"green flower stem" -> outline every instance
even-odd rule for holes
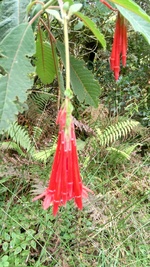
[[[68,11],[66,7],[65,8],[62,0],[58,0],[59,5],[61,13],[61,15],[63,23],[64,37],[65,51],[65,55],[66,71],[66,88],[64,94],[66,98],[66,101],[70,100],[73,96],[73,93],[70,87],[70,61],[69,44],[68,23],[69,19],[68,15]]]
[[[64,18],[64,37],[65,49],[66,65],[66,90],[70,89],[70,64],[69,49],[69,45],[68,30],[68,20],[66,14],[63,15],[65,15]]]

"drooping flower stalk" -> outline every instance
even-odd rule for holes
[[[117,15],[115,31],[114,35],[113,42],[112,50],[110,58],[110,67],[111,69],[114,73],[115,79],[117,80],[119,79],[120,67],[120,58],[122,58],[122,65],[125,66],[126,66],[127,48],[128,44],[127,35],[127,22],[123,15],[116,9],[112,8],[111,5],[108,4],[107,1],[101,0],[100,1],[110,9],[114,11],[117,11]]]
[[[70,66],[69,51],[68,28],[68,18],[62,8],[60,4],[61,9],[64,13],[63,13],[64,37],[65,44],[66,66],[66,82],[65,99],[58,113],[56,122],[59,126],[58,141],[51,172],[48,186],[44,192],[40,195],[34,198],[33,201],[43,198],[43,208],[46,209],[53,204],[53,215],[56,215],[60,206],[66,205],[66,202],[72,199],[74,199],[76,206],[80,209],[82,209],[82,198],[88,198],[88,192],[94,193],[82,184],[79,167],[77,151],[76,143],[76,139],[74,126],[72,114],[73,107],[71,103],[72,93],[70,86]],[[62,4],[60,0],[58,1]]]

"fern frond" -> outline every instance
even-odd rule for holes
[[[31,139],[28,133],[24,128],[25,127],[20,126],[16,121],[8,130],[8,134],[16,144],[23,148],[28,152],[32,154],[33,150],[34,152],[34,147],[31,141]]]
[[[27,111],[25,115],[27,119],[31,122],[32,128],[32,133],[33,139],[36,143],[38,140],[38,145],[40,144],[41,147],[43,141],[45,137],[47,138],[48,136],[49,140],[50,140],[57,130],[56,125],[55,127],[55,122],[57,114],[57,99],[55,94],[51,94],[46,92],[42,92],[38,91],[40,92],[33,93],[29,96],[28,101],[28,105],[29,109]],[[33,127],[35,126],[36,128]]]
[[[127,144],[123,145],[119,145],[119,146],[115,148],[113,147],[109,147],[105,150],[109,151],[109,156],[108,154],[109,160],[110,162],[115,163],[124,163],[124,161],[132,159],[131,158],[131,154],[135,149],[138,146],[142,144],[139,143],[137,143],[133,145]]]
[[[41,136],[43,131],[40,127],[36,126],[33,128],[33,139],[35,139],[37,141],[40,137]]]
[[[109,147],[108,149],[107,147],[107,151],[110,151],[113,155],[114,153],[114,158],[118,158],[121,157],[121,158],[130,160],[130,155],[126,153],[126,152],[113,147]]]
[[[111,144],[121,138],[127,138],[129,134],[131,134],[134,129],[139,125],[140,125],[139,122],[132,120],[125,120],[127,121],[122,121],[117,123],[114,125],[109,125],[108,128],[107,126],[103,132],[99,129],[97,129],[97,133],[100,143],[101,146],[106,146]]]
[[[42,150],[38,152],[39,151],[34,151],[36,152],[32,153],[32,158],[36,160],[41,161],[45,163],[46,163],[48,158],[52,155],[54,154],[56,147],[56,145],[52,145],[54,146],[48,149]]]
[[[42,110],[45,110],[49,102],[50,100],[51,102],[53,96],[51,94],[39,93],[34,93],[30,95],[28,101],[29,108],[33,109],[32,108],[32,107],[34,108],[36,113],[40,113],[44,111]]]
[[[142,144],[140,143],[136,143],[136,144],[125,147],[124,152],[128,154],[129,155],[134,151],[137,146],[142,146]]]
[[[6,150],[11,149],[16,151],[19,155],[24,156],[25,156],[25,154],[19,146],[18,144],[12,141],[8,141],[10,142],[2,142],[1,145],[1,150]]]

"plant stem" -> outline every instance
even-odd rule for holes
[[[68,20],[66,14],[63,15],[65,15],[64,18],[64,37],[65,49],[66,65],[66,90],[70,89],[70,64],[69,49],[69,45],[68,30]]]

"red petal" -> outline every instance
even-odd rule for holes
[[[65,205],[67,201],[67,193],[68,195],[67,188],[67,177],[68,171],[67,167],[68,169],[67,162],[68,152],[66,151],[64,151],[62,167],[62,179],[61,184],[62,182],[61,196],[62,204]]]
[[[45,211],[48,207],[49,209],[49,207],[52,203],[52,198],[50,193],[48,193],[45,197],[44,201],[43,202],[43,208]]]
[[[122,63],[124,67],[126,65],[126,61],[127,47],[127,40],[128,42],[127,37],[127,30],[126,21],[124,18],[123,29],[123,37],[122,52]]]
[[[81,199],[82,193],[82,182],[80,176],[78,160],[76,147],[73,143],[72,149],[72,153],[73,167],[73,189],[75,201],[79,209],[82,209],[82,197]]]

